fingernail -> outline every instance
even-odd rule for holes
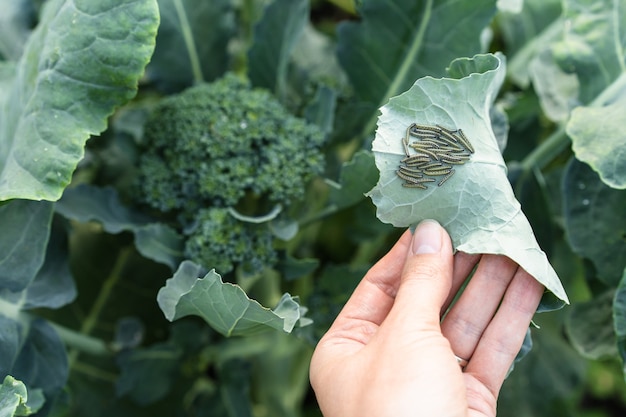
[[[434,220],[424,220],[418,224],[413,236],[412,249],[414,254],[421,254],[436,253],[441,250],[442,242],[442,237],[441,228],[438,222]]]

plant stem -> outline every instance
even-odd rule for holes
[[[67,346],[82,352],[88,353],[93,355],[102,356],[110,355],[111,351],[103,340],[78,332],[55,323],[49,322],[49,323],[55,330],[63,341]]]
[[[524,172],[529,172],[535,169],[542,169],[562,152],[567,147],[570,142],[568,137],[565,132],[565,127],[563,124],[562,126],[537,147],[522,160],[521,165]]]
[[[129,257],[132,252],[132,247],[127,247],[121,250],[113,267],[102,287],[89,313],[83,322],[79,333],[87,337],[92,332],[100,318],[100,315],[111,295],[113,289],[121,277],[121,274]],[[80,352],[79,350],[75,349],[69,353],[68,358],[71,367],[76,360]]]
[[[174,4],[179,20],[184,41],[188,52],[194,81],[197,84],[204,81],[202,71],[193,36],[185,10],[180,0],[174,0]]]

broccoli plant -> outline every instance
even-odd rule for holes
[[[146,124],[139,163],[136,189],[140,200],[160,213],[175,218],[176,227],[188,238],[185,247],[186,257],[202,265],[215,268],[225,274],[242,262],[254,269],[272,265],[277,257],[272,247],[273,235],[267,224],[255,219],[268,213],[278,213],[304,197],[307,183],[323,171],[324,157],[321,148],[325,137],[318,127],[290,114],[268,91],[252,88],[247,81],[231,73],[214,82],[196,86],[162,100],[153,111]]]

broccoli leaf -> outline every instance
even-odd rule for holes
[[[35,413],[40,406],[43,405],[43,397],[41,396],[39,391],[37,391],[37,404],[33,404],[33,399],[28,403],[28,392],[26,387],[22,381],[17,380],[8,374],[0,386],[0,416],[4,417],[23,416],[27,416]]]
[[[98,187],[85,184],[82,184],[76,187],[72,187],[67,189],[60,200],[55,204],[55,211],[67,218],[83,222],[96,221],[100,223],[105,231],[114,234],[133,229],[148,224],[149,220],[146,216],[134,212],[123,206],[115,189],[111,187]]]
[[[33,280],[44,262],[50,231],[53,209],[53,204],[45,202],[36,202],[25,200],[15,200],[0,206],[0,228],[2,232],[0,239],[0,288],[12,291],[20,291],[26,288]]]
[[[20,349],[11,368],[3,374],[10,374],[23,381],[30,388],[34,387],[41,389],[47,400],[54,400],[54,398],[66,384],[69,371],[67,355],[64,344],[50,323],[42,319],[36,319],[30,322],[27,337],[20,339]]]
[[[607,0],[592,2],[577,0],[564,1],[565,7],[565,16],[568,22],[567,31],[563,40],[553,46],[552,50],[557,61],[565,71],[575,73],[578,78],[580,86],[580,101],[590,107],[580,107],[574,111],[567,125],[567,132],[573,142],[573,148],[578,159],[589,164],[610,187],[626,189],[626,167],[624,149],[624,137],[619,121],[623,116],[626,105],[626,101],[622,98],[626,89],[626,24],[626,8],[618,2]]]
[[[613,305],[613,321],[618,344],[618,350],[623,362],[626,363],[626,269],[625,269],[615,294]],[[624,371],[626,371],[626,366],[624,366]]]
[[[276,0],[266,8],[262,18],[255,28],[254,35],[254,42],[248,53],[248,75],[253,85],[271,90],[280,98],[284,98],[286,92],[287,70],[291,51],[296,44],[308,20],[309,8],[309,0]]]
[[[298,305],[297,299],[285,294],[276,308],[271,310],[262,306],[256,301],[249,298],[239,286],[223,282],[220,275],[213,270],[209,271],[203,278],[198,278],[202,267],[190,261],[183,261],[172,278],[168,279],[165,286],[159,292],[157,298],[158,304],[168,320],[172,321],[190,315],[195,315],[202,318],[217,331],[225,336],[248,335],[271,328],[291,332],[298,323],[305,320],[302,316],[304,309]]]
[[[626,113],[626,99],[603,107],[577,107],[572,113],[566,129],[568,135],[572,140],[572,147],[578,159],[588,164],[597,172],[604,183],[613,188],[626,189],[626,149],[624,145],[626,137],[623,130],[623,117]]]
[[[516,262],[562,300],[567,301],[567,297],[558,277],[540,248],[507,179],[506,168],[491,126],[490,110],[505,76],[505,65],[500,55],[478,55],[471,59],[461,58],[452,63],[449,72],[455,77],[436,79],[427,76],[417,81],[409,91],[391,99],[382,109],[373,146],[376,164],[380,172],[380,180],[370,194],[377,209],[377,215],[382,221],[400,227],[414,225],[426,218],[437,219],[449,232],[455,249],[469,253],[489,253],[506,255]],[[406,156],[402,141],[408,126],[414,123],[443,126],[452,129],[462,129],[476,151],[465,165],[455,165],[456,172],[441,188],[434,182],[428,189],[406,188],[396,173],[401,160]]]
[[[108,118],[115,108],[135,96],[138,81],[153,51],[158,20],[158,9],[155,0],[136,0],[78,1],[52,0],[45,4],[40,24],[30,37],[18,66],[10,89],[5,95],[0,112],[0,201],[17,198],[37,200],[57,200],[68,183],[78,162],[83,156],[85,143],[89,137],[105,130]]]
[[[353,158],[342,165],[339,181],[339,188],[334,188],[330,190],[329,201],[338,208],[344,208],[355,204],[363,200],[366,194],[376,183],[378,179],[378,173],[375,167],[372,153],[364,150],[361,150],[354,154]]]
[[[617,286],[626,265],[626,242],[624,238],[624,230],[626,230],[626,216],[624,216],[624,207],[626,207],[626,192],[607,187],[587,165],[573,158],[565,169],[563,180],[563,215],[570,245],[574,252],[592,261],[597,271],[597,277],[604,282],[612,287]]]
[[[481,52],[480,35],[496,13],[495,0],[480,0],[469,2],[459,2],[455,0],[396,0],[392,3],[369,0],[363,0],[359,9],[361,21],[342,23],[338,29],[338,58],[354,88],[356,97],[368,111],[361,110],[363,119],[354,114],[349,115],[353,119],[357,119],[363,136],[374,131],[376,119],[376,109],[386,103],[388,99],[408,89],[415,79],[427,75],[443,75],[446,65],[456,57],[472,55]]]
[[[566,330],[570,340],[578,352],[585,357],[595,360],[617,356],[617,349],[616,336],[614,330],[614,324],[612,320],[613,308],[613,302],[615,294],[615,290],[608,290],[588,301],[574,304],[572,306],[566,322]]]
[[[135,236],[135,244],[139,252],[147,258],[169,266],[173,271],[182,258],[183,246],[182,238],[169,226],[159,223],[151,223],[149,218],[126,207],[121,203],[117,191],[110,187],[96,187],[85,184],[66,189],[63,196],[55,205],[56,212],[67,218],[81,222],[95,221],[101,224],[104,230],[109,233],[116,234],[125,231],[133,232]]]
[[[76,297],[77,291],[70,268],[69,261],[69,243],[65,223],[53,221],[52,227],[44,262],[33,280],[21,296],[20,302],[22,305],[22,309],[30,309],[43,307],[52,308],[58,308],[72,302]]]

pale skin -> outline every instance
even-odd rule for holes
[[[453,253],[449,236],[437,222],[421,222],[413,236],[410,231],[405,232],[388,254],[369,270],[331,327],[318,344],[311,361],[310,379],[324,417],[402,417],[407,416],[476,417],[495,416],[497,397],[506,375],[523,342],[527,330],[544,290],[543,286],[509,258],[496,255],[469,255],[461,252]],[[476,265],[476,271],[456,303],[448,309],[458,290]],[[455,355],[470,360],[464,370],[460,367]]]

